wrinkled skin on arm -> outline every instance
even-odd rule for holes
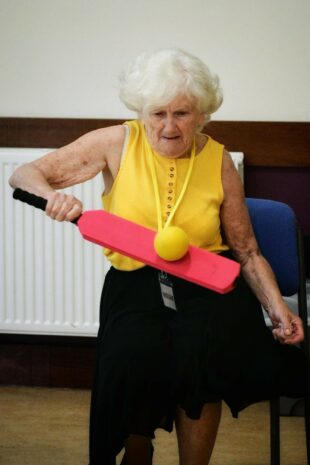
[[[45,214],[58,221],[71,221],[81,214],[83,207],[82,202],[73,196],[64,194],[56,190],[81,183],[93,178],[100,172],[108,171],[113,180],[119,168],[120,157],[125,134],[123,126],[115,126],[97,130],[86,134],[75,141],[44,156],[32,162],[26,164],[16,169],[9,181],[12,188],[20,188],[48,200]]]
[[[303,340],[304,335],[302,322],[300,318],[292,312],[282,297],[273,272],[270,266],[266,260],[261,254],[253,230],[245,202],[242,183],[239,175],[228,153],[224,151],[222,171],[222,177],[224,193],[224,201],[221,210],[221,218],[222,226],[227,242],[236,258],[241,266],[242,274],[261,303],[268,314],[273,325],[273,334],[276,339],[283,343],[290,344],[295,344]]]

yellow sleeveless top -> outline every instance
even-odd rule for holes
[[[220,227],[220,208],[223,201],[223,191],[221,177],[221,171],[223,151],[223,146],[208,136],[208,140],[201,152],[196,155],[190,180],[183,199],[173,217],[171,225],[179,226],[187,233],[191,244],[215,253],[228,250],[228,246],[223,243]],[[103,196],[103,205],[105,210],[149,228],[157,231],[157,217],[154,190],[151,174],[150,162],[144,147],[148,144],[144,127],[140,120],[125,122],[129,129],[129,136],[119,171],[110,192]],[[189,158],[170,159],[153,152],[162,209],[162,220],[164,224],[179,195],[182,188],[189,164]],[[129,271],[144,267],[144,263],[132,259],[105,248],[104,253],[115,268],[124,271]]]

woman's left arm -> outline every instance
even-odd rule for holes
[[[273,325],[273,331],[274,337],[283,343],[290,344],[294,344],[303,340],[304,335],[302,322],[300,318],[292,312],[285,302],[278,287],[275,276],[270,266],[266,260],[261,254],[254,234],[245,201],[242,183],[239,175],[228,152],[224,151],[222,169],[222,179],[224,194],[224,200],[221,209],[221,223],[226,240],[235,257],[241,265],[242,274],[261,303],[268,314]]]

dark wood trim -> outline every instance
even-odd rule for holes
[[[222,141],[226,146],[229,151],[242,151],[245,155],[245,165],[250,166],[279,167],[310,167],[310,122],[249,122],[245,121],[241,122],[219,122],[215,121],[210,123],[210,135],[216,139]]]
[[[0,345],[12,345],[16,344],[21,345],[42,345],[65,346],[63,345],[86,347],[95,347],[97,338],[94,336],[85,336],[57,335],[51,335],[29,334],[7,333],[0,333]]]
[[[57,118],[2,118],[0,120],[0,147],[15,147],[46,148],[57,148],[67,144],[84,134],[92,130],[110,126],[116,124],[122,124],[123,120],[91,119]]]
[[[91,387],[95,363],[96,337],[73,337],[7,334],[0,334],[0,385],[8,385],[12,384],[34,386],[65,387],[89,389]]]
[[[245,165],[250,166],[281,167],[310,167],[310,122],[273,122],[239,121],[211,121],[205,129],[212,137],[221,142],[231,151],[242,151],[245,155]],[[12,118],[0,117],[0,147],[34,147],[51,148],[63,146],[77,138],[81,135],[92,130],[117,124],[122,124],[124,120],[118,119],[85,119],[63,118]]]

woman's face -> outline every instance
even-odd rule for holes
[[[188,156],[190,153],[194,137],[198,126],[203,125],[204,119],[204,114],[198,111],[194,104],[187,97],[179,96],[166,106],[158,107],[142,117],[145,126],[147,138],[153,150],[160,154],[169,158],[176,158]]]

